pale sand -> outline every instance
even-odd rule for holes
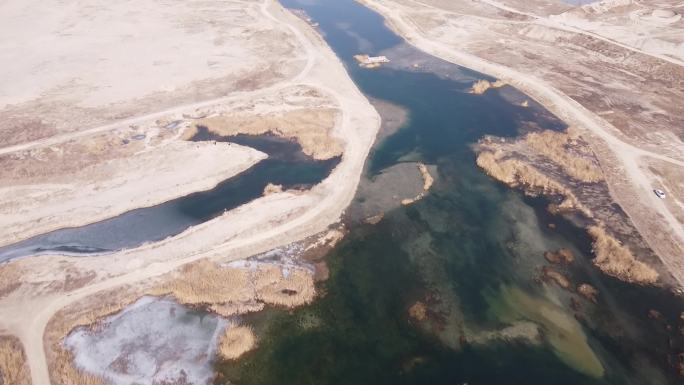
[[[65,176],[63,184],[36,184],[0,187],[0,217],[0,245],[10,244],[40,234],[61,228],[81,226],[115,216],[136,208],[153,206],[198,191],[209,190],[220,182],[240,173],[266,157],[266,154],[247,147],[226,143],[218,143],[173,141],[164,146],[123,158],[97,165],[87,171],[89,178],[79,178],[75,180],[72,176]],[[104,180],[97,178],[98,174],[106,176]]]
[[[305,23],[289,13],[272,0],[266,0],[260,8],[261,17],[287,29],[306,54],[306,64],[302,71],[287,81],[287,85],[304,84],[311,86],[334,101],[340,111],[332,134],[344,141],[344,154],[340,163],[326,179],[309,191],[301,193],[281,192],[260,198],[210,221],[194,227],[175,237],[136,249],[119,252],[105,258],[75,258],[56,256],[46,256],[27,258],[14,262],[26,268],[22,287],[0,300],[0,329],[6,329],[20,338],[25,348],[34,384],[49,384],[49,374],[43,347],[43,334],[48,321],[59,309],[95,293],[158,276],[187,263],[206,257],[218,260],[234,260],[293,242],[324,230],[338,219],[353,198],[365,160],[380,125],[379,116],[348,76],[339,60],[320,37]],[[53,291],[50,284],[64,279],[66,266],[96,274],[95,278],[84,286],[66,293]]]
[[[411,44],[428,53],[459,65],[485,73],[509,83],[527,94],[569,125],[581,129],[599,157],[603,167],[612,165],[606,174],[612,197],[628,214],[649,245],[658,255],[680,285],[684,285],[684,262],[680,259],[684,251],[684,227],[667,207],[664,201],[657,198],[652,192],[654,180],[641,165],[642,158],[658,159],[683,168],[684,161],[667,155],[670,151],[668,145],[677,148],[677,141],[671,141],[664,145],[663,151],[651,150],[649,146],[637,147],[618,130],[604,119],[559,90],[547,81],[495,62],[487,60],[460,49],[450,36],[458,36],[458,30],[454,34],[442,33],[443,39],[428,37],[426,31],[429,27],[417,24],[408,14],[411,10],[424,9],[440,12],[440,8],[415,1],[398,3],[394,0],[359,0],[364,4],[383,15],[391,28]],[[643,51],[629,45],[630,50],[675,64],[679,64],[679,60]],[[519,14],[528,15],[494,1],[485,1],[494,7]],[[584,33],[559,24],[553,26],[568,31]],[[611,39],[601,38],[604,42],[613,43]],[[544,20],[547,25],[554,20]],[[620,42],[616,45],[625,48]]]

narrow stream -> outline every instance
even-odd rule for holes
[[[320,296],[313,304],[290,311],[275,309],[245,317],[244,322],[255,327],[260,346],[236,361],[216,363],[221,379],[238,384],[432,384],[541,384],[659,384],[682,383],[675,368],[680,337],[682,301],[659,289],[632,286],[608,277],[593,268],[590,241],[585,232],[559,217],[548,215],[545,199],[530,199],[493,181],[477,168],[471,145],[486,134],[512,138],[534,127],[558,130],[565,126],[538,105],[521,106],[526,96],[509,87],[475,96],[466,92],[474,80],[487,77],[426,55],[411,47],[385,27],[382,17],[351,0],[280,0],[288,8],[306,10],[359,87],[368,97],[389,101],[408,110],[409,120],[399,131],[376,145],[366,167],[368,178],[399,162],[421,162],[437,166],[436,182],[429,194],[417,203],[388,212],[377,225],[349,221],[350,233],[326,258],[331,273],[329,279],[318,284]],[[542,253],[561,248],[570,249],[577,259],[570,266],[552,266],[565,274],[573,284],[568,290],[540,281],[540,269],[548,265]],[[391,64],[372,70],[359,68],[352,56],[360,53],[389,56]],[[589,283],[600,291],[596,303],[577,295],[574,288],[581,283]]]
[[[132,248],[178,234],[190,227],[205,222],[225,212],[260,197],[267,183],[281,184],[285,188],[308,188],[324,179],[337,164],[339,159],[320,161],[314,160],[303,153],[300,146],[295,142],[269,135],[254,136],[240,135],[229,137],[220,137],[212,134],[203,129],[192,139],[198,141],[227,141],[252,147],[268,154],[268,158],[258,163],[246,171],[219,184],[211,190],[195,193],[154,206],[133,210],[112,218],[77,228],[67,228],[36,236],[21,242],[0,248],[0,262],[25,256],[49,253],[58,253],[86,256],[97,256],[121,249]]]

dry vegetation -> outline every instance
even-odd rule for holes
[[[628,247],[620,244],[618,240],[604,231],[606,227],[626,239],[632,239],[638,251],[639,239],[627,238],[632,234],[629,225],[629,218],[614,209],[607,190],[600,186],[604,179],[601,171],[591,151],[581,138],[565,133],[545,131],[531,133],[518,140],[509,141],[487,137],[480,142],[477,164],[494,178],[512,187],[520,187],[529,195],[553,195],[565,197],[560,204],[553,204],[549,207],[552,212],[580,211],[593,225],[589,226],[589,231],[594,239],[595,265],[605,273],[628,282],[644,284],[654,284],[660,276],[654,269],[643,262],[637,260]],[[555,252],[548,252],[543,255],[551,263],[566,264],[571,263],[574,258],[569,250],[562,249]],[[568,286],[555,273],[549,274],[545,271],[545,277],[554,280],[564,287]]]
[[[573,137],[569,134],[545,130],[540,132],[535,132],[527,134],[523,139],[528,146],[538,153],[548,158],[553,162],[561,167],[571,177],[583,182],[594,183],[604,179],[601,171],[597,164],[586,158],[588,154],[578,153],[579,149],[588,149],[588,146],[576,146],[577,142],[581,139]]]
[[[423,321],[427,319],[427,308],[426,304],[420,301],[419,301],[415,303],[409,308],[409,316],[414,319],[418,321]]]
[[[231,324],[226,327],[226,330],[219,340],[218,351],[221,357],[226,360],[232,360],[236,359],[246,352],[254,348],[256,342],[256,338],[251,327],[242,325]]]
[[[0,336],[0,384],[7,385],[30,385],[30,374],[23,348],[19,340],[13,336]]]
[[[597,289],[589,284],[585,283],[583,283],[577,286],[577,292],[587,299],[594,303],[597,303],[597,300],[599,293]]]
[[[157,295],[173,295],[180,303],[194,305],[207,305],[214,311],[224,316],[231,316],[247,310],[260,310],[264,303],[292,307],[308,303],[313,300],[315,293],[314,283],[312,275],[308,270],[300,268],[291,268],[288,274],[284,274],[280,266],[269,264],[255,264],[248,268],[224,267],[207,260],[202,260],[186,265],[177,273],[170,277],[165,282],[150,290],[148,294]]]
[[[569,279],[563,274],[545,265],[542,270],[542,278],[546,281],[550,281],[554,282],[562,288],[567,290],[571,287],[571,283]]]
[[[658,278],[658,273],[652,268],[640,261],[638,261],[629,249],[607,233],[601,225],[588,227],[588,232],[594,238],[593,246],[593,250],[596,256],[594,260],[594,264],[607,274],[628,282],[640,284],[652,284],[656,282]]]
[[[23,184],[40,183],[63,183],[65,177],[74,178],[84,178],[84,168],[88,171],[98,165],[116,159],[124,159],[145,148],[143,142],[133,140],[124,145],[122,141],[136,133],[128,130],[119,130],[112,133],[94,135],[78,141],[71,141],[52,146],[26,150],[0,155],[0,179],[5,183],[19,182]],[[88,179],[95,179],[93,173],[86,172]],[[100,178],[105,178],[109,175],[103,174]]]
[[[301,146],[304,153],[316,159],[322,160],[340,156],[343,151],[342,143],[331,135],[331,130],[334,125],[337,111],[330,108],[319,108],[315,109],[303,109],[259,115],[223,115],[205,118],[197,120],[193,129],[186,131],[184,135],[186,139],[194,136],[199,126],[206,127],[211,132],[223,136],[228,136],[240,134],[259,135],[268,133],[297,141]]]
[[[23,272],[23,268],[17,263],[5,263],[0,266],[0,299],[8,295],[20,287],[22,282],[21,279]]]
[[[491,88],[499,88],[504,86],[507,84],[501,80],[497,80],[493,82],[486,80],[482,79],[478,80],[474,83],[468,93],[477,94],[482,94]]]
[[[422,163],[418,163],[417,166],[421,174],[423,181],[423,188],[421,192],[416,196],[412,198],[403,199],[401,202],[402,205],[409,205],[418,201],[422,199],[432,186],[434,182],[434,178],[432,176],[429,172],[426,165]]]
[[[544,253],[544,258],[548,261],[555,264],[561,264],[566,265],[572,263],[574,260],[574,255],[569,249],[565,248],[561,248],[554,252],[548,251]]]
[[[44,337],[47,348],[48,361],[50,369],[51,383],[58,385],[105,385],[104,381],[100,378],[77,369],[73,364],[73,354],[62,346],[62,339],[72,330],[81,326],[97,327],[99,321],[136,301],[144,293],[140,290],[132,290],[128,288],[121,288],[117,290],[95,296],[81,302],[77,305],[66,308],[59,312],[50,320]]]
[[[98,298],[107,298],[105,302],[92,298],[62,311],[50,321],[45,339],[49,347],[50,372],[55,385],[104,385],[103,379],[83,372],[74,367],[72,353],[61,345],[62,339],[72,330],[80,326],[97,327],[104,318],[117,312],[134,302],[143,295],[148,294],[157,296],[172,295],[180,304],[206,306],[209,310],[226,317],[262,310],[266,304],[278,305],[292,307],[307,303],[313,300],[315,293],[313,273],[303,268],[291,267],[286,274],[279,265],[266,263],[248,262],[239,266],[223,266],[205,259],[183,266],[180,270],[170,274],[150,288],[122,289],[112,293],[99,295]],[[219,352],[225,359],[233,359],[253,347],[256,340],[251,329],[246,326],[232,325],[220,341]]]
[[[486,171],[488,175],[512,187],[523,187],[526,193],[533,196],[540,195],[559,195],[565,198],[557,207],[561,210],[576,210],[581,212],[588,217],[592,217],[591,211],[578,201],[573,192],[561,183],[553,179],[541,172],[533,166],[521,160],[512,158],[507,158],[502,150],[496,150],[495,152],[489,151],[481,151],[477,158],[477,164]]]
[[[283,191],[283,187],[284,186],[271,183],[268,183],[264,189],[263,194],[265,196],[273,194],[282,192]]]

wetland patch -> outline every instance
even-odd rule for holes
[[[0,262],[25,256],[50,253],[57,253],[70,255],[95,256],[122,249],[135,247],[179,234],[190,227],[205,222],[241,205],[260,197],[268,183],[278,184],[287,189],[306,189],[323,180],[339,162],[339,158],[324,160],[314,160],[303,153],[300,146],[295,142],[269,135],[250,136],[246,135],[222,137],[200,130],[193,139],[197,141],[226,141],[253,147],[268,154],[268,158],[242,173],[218,184],[214,189],[195,193],[154,206],[133,210],[112,218],[80,227],[63,229],[36,236],[16,244],[0,247]]]

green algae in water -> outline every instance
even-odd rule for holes
[[[601,378],[605,373],[602,363],[589,345],[583,329],[577,320],[567,310],[543,297],[536,297],[529,294],[517,287],[507,287],[503,286],[497,296],[491,300],[492,314],[501,321],[511,323],[522,320],[529,320],[541,326],[544,335],[558,357],[569,366],[592,377]]]
[[[236,362],[220,364],[219,369],[224,377],[237,384],[449,384],[471,381],[486,383],[508,382],[569,384],[592,383],[590,378],[567,367],[564,362],[539,345],[495,343],[481,346],[464,346],[460,351],[444,345],[437,337],[416,327],[406,315],[411,298],[425,289],[414,264],[391,234],[400,231],[400,226],[381,223],[382,231],[367,231],[376,229],[359,229],[328,257],[331,270],[331,278],[319,286],[323,296],[311,305],[289,312],[275,312],[259,334],[259,347]],[[245,321],[259,323],[259,316],[252,316]],[[317,320],[313,328],[309,319]]]

